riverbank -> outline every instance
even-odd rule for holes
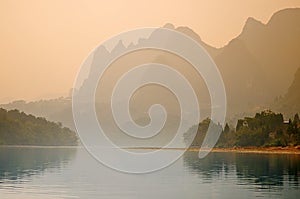
[[[300,148],[299,146],[297,147],[253,147],[235,148],[214,148],[213,147],[212,152],[227,152],[244,153],[251,153],[270,154],[299,154],[300,156]],[[199,149],[195,149],[191,148],[193,149],[187,149],[190,151],[199,151]]]
[[[298,147],[245,147],[225,148],[214,148],[210,151],[213,152],[222,152],[241,153],[247,153],[268,154],[299,154],[300,156],[300,146],[296,146]],[[23,145],[0,145],[0,148],[45,148],[49,149],[62,148],[85,148],[81,145],[75,146],[43,146]],[[127,150],[159,150],[163,148],[155,147],[127,147],[122,149]],[[165,148],[162,150],[183,150],[190,151],[199,152],[200,148],[187,148],[189,149],[181,148]],[[204,148],[203,151],[208,151],[209,149]]]
[[[242,153],[248,153],[267,154],[299,154],[300,156],[300,146],[296,146],[298,147],[248,147],[222,148],[214,148],[210,151],[213,152],[223,152]],[[130,148],[125,148],[123,149],[136,150],[158,150],[162,148],[156,147],[128,147]],[[165,148],[162,150],[182,150],[199,152],[200,148],[187,148],[189,149],[181,148]],[[206,148],[200,150],[206,151],[209,151],[209,149],[204,149]]]
[[[0,145],[0,148],[44,148],[48,149],[57,148],[83,148],[83,146],[76,145],[72,146],[52,146],[36,145]]]

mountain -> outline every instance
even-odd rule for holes
[[[300,8],[294,8],[292,9],[285,9],[274,14],[266,25],[262,24],[254,19],[250,18],[248,19],[243,31],[238,38],[242,40],[256,60],[258,60],[266,76],[266,80],[277,86],[272,90],[277,96],[285,92],[292,81],[295,72],[299,66],[300,60],[300,30],[299,26],[300,22]]]
[[[293,80],[293,76],[300,63],[300,8],[294,8],[292,9],[285,9],[278,12],[273,15],[267,24],[262,23],[253,18],[248,18],[240,35],[232,40],[224,47],[217,49],[205,44],[187,28],[177,28],[177,30],[190,36],[200,43],[207,51],[211,56],[217,65],[223,77],[228,98],[228,110],[229,118],[234,117],[235,114],[243,113],[250,114],[269,107],[275,98],[286,93],[288,88]]]
[[[293,118],[294,114],[299,113],[300,113],[300,70],[300,66],[294,76],[294,79],[291,85],[288,90],[288,91],[282,98],[278,98],[275,102],[273,106],[273,109],[281,112],[289,118]]]
[[[175,30],[184,34],[187,35],[192,38],[196,41],[207,50],[207,51],[212,57],[216,57],[221,51],[222,53],[222,49],[218,49],[209,45],[202,41],[202,40],[199,35],[190,28],[185,26],[182,26],[175,28],[176,27],[172,24],[169,23],[165,25],[162,27]]]
[[[273,108],[274,100],[280,96],[285,96],[281,104],[276,104],[276,109],[281,110],[286,106],[292,110],[296,107],[300,107],[295,95],[299,95],[293,85],[288,89],[292,82],[295,73],[300,64],[300,8],[283,9],[275,13],[268,22],[264,24],[253,18],[248,18],[240,35],[230,41],[228,44],[221,48],[215,48],[202,41],[200,36],[191,29],[187,27],[175,27],[171,24],[167,24],[163,27],[178,31],[191,37],[205,48],[215,62],[219,69],[223,78],[227,95],[228,111],[227,116],[227,120],[237,121],[236,119],[247,115],[251,115],[266,108]],[[135,52],[125,56],[113,63],[105,73],[107,76],[102,78],[100,83],[105,86],[98,87],[96,95],[96,101],[100,104],[105,104],[109,105],[110,101],[111,92],[118,79],[127,71],[136,65],[151,62],[155,62],[172,66],[186,77],[190,82],[194,89],[196,94],[199,99],[202,119],[206,118],[210,113],[210,97],[203,79],[193,70],[191,65],[184,60],[169,53],[146,50],[142,52]],[[1,106],[10,109],[17,108],[28,113],[32,113],[36,115],[45,117],[53,121],[60,121],[68,127],[74,128],[71,110],[71,101],[64,99],[43,101],[24,103],[15,102]],[[165,107],[175,115],[179,111],[175,108],[179,104],[170,93],[154,86],[144,87],[144,88],[133,96],[131,103],[138,106],[132,112],[134,119],[138,120],[148,116],[144,113],[151,104],[161,101]],[[156,36],[154,31],[150,37],[146,39],[140,39],[137,44],[132,44],[126,47],[121,40],[111,52],[103,47],[97,49],[94,56],[99,58],[123,51],[135,45],[140,45],[144,42],[151,42],[151,39]],[[82,86],[89,86],[91,82],[90,79],[97,78],[97,62],[94,62],[91,66],[89,73],[89,79],[85,80]],[[98,117],[106,119],[113,118],[110,112],[110,105],[101,110],[98,109]],[[166,39],[166,43],[175,41]]]
[[[251,66],[256,68],[256,71],[260,72],[261,76],[251,80],[260,80],[265,84],[261,85],[267,89],[267,96],[264,96],[266,101],[273,100],[275,96],[279,96],[286,92],[300,63],[300,30],[299,26],[300,22],[300,8],[296,8],[292,9],[287,9],[279,11],[273,15],[267,24],[263,24],[253,18],[249,18],[246,23],[241,34],[236,38],[231,41],[228,45],[224,47],[223,55],[220,55],[216,60],[217,64],[220,64],[221,69],[223,62],[229,59],[234,59],[248,52],[247,58],[258,64],[252,64]],[[236,63],[235,69],[240,69],[246,61],[242,60]],[[226,55],[226,51],[234,52],[232,56]],[[250,70],[250,66],[245,69]],[[241,52],[241,48],[245,50]],[[240,44],[234,44],[238,42]]]
[[[187,27],[180,27],[176,28],[169,23],[163,27],[178,31],[191,37],[205,48],[217,65],[222,75],[227,93],[228,111],[228,119],[254,114],[256,112],[270,107],[275,98],[286,93],[293,79],[293,76],[300,63],[300,8],[283,9],[275,13],[268,22],[264,24],[253,18],[248,18],[240,35],[233,39],[225,46],[221,48],[215,48],[204,43],[199,36],[194,31]],[[205,91],[205,85],[203,82],[195,81],[196,77],[192,75],[187,75],[188,79],[197,84],[196,93]],[[155,59],[166,64],[175,65],[179,61],[172,61],[167,55],[166,57]],[[203,101],[209,105],[209,96],[206,94]],[[181,68],[188,70],[187,64],[181,64]]]

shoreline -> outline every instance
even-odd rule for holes
[[[68,148],[72,149],[70,148],[80,148],[84,147],[79,145],[73,146],[51,146],[35,145],[0,145],[0,148],[40,148],[51,149],[58,148],[56,149],[65,148],[67,149]]]
[[[213,147],[212,152],[225,152],[242,153],[246,153],[263,154],[295,154],[300,155],[300,149],[295,147],[256,147],[245,147],[243,148],[214,148]],[[199,148],[198,150],[194,150],[192,149],[188,151],[199,151]]]
[[[209,152],[224,153],[246,153],[267,154],[293,154],[300,155],[300,146],[296,147],[247,147],[225,148],[214,148]],[[36,148],[53,149],[57,148],[58,149],[62,149],[83,148],[85,147],[81,145],[73,146],[48,146],[28,145],[0,145],[0,148]],[[199,152],[200,148],[187,148],[189,149],[183,148],[163,148],[163,149],[159,147],[125,147],[121,149],[128,150],[180,150],[184,150],[192,152]],[[209,151],[209,149],[205,149],[205,148],[201,150],[204,151]]]
[[[237,148],[214,148],[209,152],[224,153],[245,153],[264,154],[293,154],[300,155],[300,147],[239,147]],[[128,147],[130,148],[125,148],[123,149],[140,150],[159,150],[163,148],[155,147]],[[183,148],[165,148],[162,150],[184,150],[194,152],[199,152],[200,148],[187,148],[189,149]],[[205,149],[205,148],[201,150],[204,151],[209,151],[209,149]]]

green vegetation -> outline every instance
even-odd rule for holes
[[[216,146],[219,147],[247,147],[251,146],[260,147],[283,146],[293,146],[300,145],[300,121],[298,113],[294,116],[293,121],[291,118],[288,122],[284,121],[282,113],[275,113],[269,110],[256,114],[253,118],[249,117],[246,117],[243,119],[238,120],[236,128],[231,127],[231,129],[227,123],[224,128]],[[209,119],[205,119],[197,126],[193,126],[189,131],[184,134],[184,138],[186,142],[193,137],[192,133],[197,127],[198,130],[194,140],[193,141],[191,147],[200,147],[206,134],[209,125],[212,121]],[[219,126],[221,129],[221,126],[213,123],[213,126]]]
[[[64,146],[77,145],[77,137],[75,133],[68,128],[62,127],[61,123],[50,122],[45,119],[46,118],[36,117],[32,115],[28,115],[23,112],[16,110],[7,111],[7,110],[0,108],[0,145],[35,145],[58,146]]]

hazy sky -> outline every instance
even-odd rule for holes
[[[213,46],[220,47],[239,34],[247,18],[251,16],[263,22],[267,22],[273,13],[284,8],[295,7],[300,7],[300,0],[176,0],[101,0],[82,1],[70,0],[0,0],[0,65],[1,69],[0,78],[0,103],[15,99],[35,100],[35,99],[55,97],[66,95],[72,86],[78,70],[82,62],[93,48],[106,39],[120,32],[135,28],[147,26],[161,26],[169,22],[177,26],[189,26],[207,43]]]

